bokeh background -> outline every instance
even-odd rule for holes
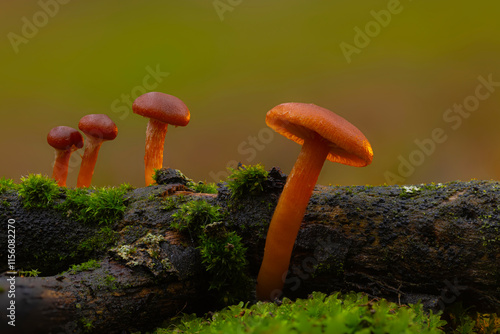
[[[164,165],[179,169],[195,180],[215,181],[225,176],[227,166],[239,161],[245,164],[263,163],[266,167],[280,166],[284,172],[289,173],[300,150],[298,145],[270,132],[265,124],[265,112],[281,102],[311,102],[335,111],[358,127],[370,141],[374,150],[374,163],[363,169],[326,162],[318,183],[339,185],[396,183],[411,184],[457,180],[500,179],[500,87],[490,87],[493,91],[458,125],[443,118],[448,109],[465,101],[473,103],[480,76],[500,83],[500,1],[360,0],[356,1],[284,0],[199,0],[100,1],[36,0],[11,1],[1,0],[0,23],[0,149],[1,155],[0,176],[18,180],[29,173],[51,174],[54,153],[45,140],[51,127],[62,125],[76,127],[80,118],[88,113],[106,113],[113,119],[119,128],[118,138],[102,145],[93,180],[96,186],[116,185],[126,182],[138,187],[144,185],[143,164],[145,130],[147,120],[131,112],[130,104],[137,95],[150,90],[165,92],[180,97],[191,110],[191,122],[186,128],[169,128],[165,143]],[[429,139],[435,128],[442,128],[446,139],[422,153],[414,141]],[[71,161],[68,186],[76,185],[80,157],[76,153]],[[341,45],[357,49],[346,56]],[[401,170],[404,159],[414,166]]]

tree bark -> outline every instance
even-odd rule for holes
[[[16,268],[27,270],[38,269],[43,277],[16,277],[16,331],[22,326],[41,333],[84,332],[87,328],[96,333],[114,333],[150,330],[181,312],[207,312],[214,309],[213,292],[208,290],[207,278],[195,240],[190,235],[173,231],[169,225],[177,208],[166,208],[166,198],[190,200],[203,199],[222,208],[226,228],[238,232],[247,248],[248,274],[253,280],[257,275],[263,255],[266,231],[275,206],[286,179],[278,169],[272,169],[261,195],[250,195],[242,199],[233,199],[225,184],[221,184],[217,195],[191,193],[181,179],[168,178],[159,185],[132,190],[126,196],[127,209],[122,219],[112,227],[119,235],[118,243],[105,251],[75,253],[75,245],[96,234],[100,226],[84,226],[55,210],[25,210],[15,191],[0,194],[0,215],[3,225],[0,229],[0,272],[7,272],[7,219],[16,220]],[[474,181],[406,186],[317,186],[311,198],[296,242],[283,294],[289,298],[302,297],[313,291],[363,291],[371,295],[402,303],[414,303],[421,300],[427,308],[442,309],[457,301],[486,312],[500,312],[500,183],[493,181]],[[94,270],[64,272],[70,265],[86,261],[98,257],[100,266]],[[0,304],[3,311],[8,307],[9,273],[0,278]],[[3,334],[11,329],[3,318],[0,328]]]

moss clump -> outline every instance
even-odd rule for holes
[[[50,208],[54,203],[54,201],[60,197],[60,189],[55,180],[40,174],[30,174],[26,177],[21,177],[21,184],[19,185],[18,194],[22,199],[24,207],[28,209],[35,208]]]
[[[89,333],[93,330],[94,326],[92,320],[90,320],[86,318],[81,318],[79,322],[84,332],[85,333]]]
[[[88,201],[89,194],[88,189],[84,188],[76,188],[74,189],[70,188],[66,188],[65,191],[66,195],[66,199],[62,203],[57,206],[57,209],[61,211],[68,217],[78,220],[80,219],[80,214],[86,209]]]
[[[205,225],[215,222],[220,220],[222,216],[220,211],[220,207],[210,205],[206,200],[194,200],[182,204],[177,212],[172,215],[173,220],[170,226],[175,229],[181,231],[188,231],[193,237],[201,234]]]
[[[425,333],[430,334],[444,333],[441,328],[447,323],[440,318],[439,314],[426,314],[421,304],[406,306],[399,306],[386,300],[372,301],[366,295],[353,293],[342,296],[337,293],[329,296],[315,291],[308,299],[298,299],[294,302],[286,298],[280,304],[260,302],[249,307],[242,302],[224,309],[214,314],[209,318],[197,317],[193,315],[186,315],[181,319],[180,324],[172,328],[155,330],[155,334],[180,333],[297,333]]]
[[[215,183],[211,183],[201,182],[201,181],[197,183],[190,181],[187,186],[195,192],[197,193],[216,194],[217,194],[217,187]]]
[[[34,269],[30,270],[19,270],[17,273],[18,276],[21,277],[38,277],[39,273],[40,274],[42,273],[37,269]]]
[[[66,189],[66,200],[58,206],[58,209],[66,213],[69,218],[71,216],[75,219],[84,223],[103,225],[109,225],[121,218],[126,208],[124,196],[127,191],[125,187],[96,188],[91,191],[82,188],[72,189]]]
[[[88,206],[85,210],[84,215],[87,222],[92,222],[105,225],[108,225],[116,221],[122,217],[126,207],[124,203],[124,197],[125,191],[120,188],[102,188],[95,192],[90,194],[89,199]]]
[[[84,271],[90,271],[95,269],[100,268],[101,264],[96,260],[92,259],[88,261],[77,265],[72,265],[68,271],[69,273],[73,274]]]
[[[227,179],[227,183],[232,192],[232,197],[236,199],[241,198],[245,195],[255,195],[259,194],[263,192],[263,184],[267,179],[268,173],[261,164],[256,164],[258,165],[248,166],[243,165],[235,169],[230,169],[231,173]]]
[[[0,194],[5,192],[9,190],[13,190],[16,189],[16,185],[12,179],[8,179],[3,177],[1,178],[0,179]]]
[[[209,290],[214,290],[221,303],[225,305],[236,302],[242,299],[247,298],[250,292],[249,287],[252,286],[246,274],[247,261],[245,256],[246,250],[239,236],[234,232],[229,232],[225,229],[224,224],[220,222],[205,225],[204,233],[200,235],[198,248],[202,258],[202,262],[210,276],[210,285]]]
[[[209,290],[213,290],[215,294],[214,298],[224,305],[247,297],[251,285],[245,271],[247,263],[245,255],[246,250],[239,236],[234,232],[228,232],[221,221],[222,215],[218,206],[213,206],[204,200],[195,200],[182,204],[176,213],[172,215],[173,219],[171,227],[182,232],[188,232],[192,238],[198,245],[204,266],[209,276]]]

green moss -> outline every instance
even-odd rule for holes
[[[250,292],[249,287],[252,286],[246,274],[247,261],[245,256],[246,250],[239,236],[234,232],[228,232],[225,228],[222,222],[216,222],[205,226],[203,235],[199,237],[199,248],[203,263],[210,277],[210,285],[209,290],[214,290],[221,303],[226,305],[248,297]]]
[[[263,184],[267,179],[268,173],[261,164],[251,166],[247,166],[243,165],[237,169],[230,169],[231,173],[227,179],[228,187],[231,189],[233,198],[241,198],[246,195],[255,195],[259,194],[263,192]]]
[[[178,211],[172,215],[173,220],[170,225],[173,228],[180,231],[188,231],[192,236],[199,235],[202,231],[205,225],[215,222],[220,220],[222,216],[220,211],[220,207],[210,205],[206,200],[195,200],[193,201],[187,202],[181,205]]]
[[[180,333],[272,333],[276,334],[295,333],[424,333],[431,334],[443,333],[442,327],[447,323],[440,318],[439,314],[425,313],[421,304],[406,306],[399,306],[382,299],[378,301],[369,300],[367,296],[362,293],[342,295],[338,293],[329,296],[315,291],[308,299],[298,299],[294,302],[285,298],[281,304],[260,302],[249,307],[242,302],[236,305],[230,306],[214,314],[210,317],[197,317],[193,315],[187,315],[183,317],[178,325],[165,329],[156,329],[155,334]]]
[[[28,209],[35,208],[48,208],[54,205],[55,200],[60,197],[60,189],[55,180],[40,174],[30,174],[26,177],[21,177],[21,183],[19,186],[18,193],[22,200],[24,207]]]
[[[160,205],[160,209],[168,211],[170,211],[177,208],[177,203],[176,198],[172,197],[167,197],[163,202],[161,206]]]
[[[105,188],[100,188],[89,190],[80,188],[72,189],[66,189],[66,200],[58,206],[58,209],[64,212],[67,216],[82,222],[90,224],[108,225],[113,223],[122,217],[126,207],[124,201],[125,189],[121,187],[109,187]]]
[[[131,190],[135,189],[135,187],[128,183],[124,183],[119,186],[120,190],[121,189],[125,192],[131,191]]]
[[[84,271],[90,271],[101,267],[100,263],[96,260],[93,259],[86,262],[76,265],[72,265],[68,271],[69,273],[73,274]]]
[[[177,195],[166,197],[166,199],[162,201],[162,206],[161,204],[160,209],[170,211],[179,207],[179,204],[187,202],[187,198],[188,197],[183,194],[177,194]]]
[[[199,182],[197,183],[190,181],[187,186],[195,192],[198,193],[217,194],[217,185],[214,183]]]
[[[119,236],[118,232],[114,231],[108,226],[102,228],[94,235],[86,239],[79,244],[76,251],[84,253],[85,258],[91,254],[101,253],[104,252],[111,247],[115,245],[118,240]]]
[[[12,179],[8,179],[3,177],[1,178],[0,179],[0,194],[5,192],[9,190],[13,190],[16,189],[17,186]]]
[[[116,282],[116,278],[113,276],[109,274],[104,277],[104,283],[106,287],[110,290],[116,290],[118,287]]]
[[[39,273],[40,274],[42,273],[37,269],[34,269],[30,270],[21,270],[17,272],[17,275],[20,277],[38,277]]]
[[[90,333],[94,327],[92,320],[90,320],[86,318],[81,318],[80,320],[80,324],[82,327],[85,333]]]
[[[244,247],[240,237],[234,232],[228,232],[225,227],[224,223],[220,222],[222,215],[218,206],[213,206],[204,200],[195,200],[183,204],[177,212],[172,216],[174,220],[171,224],[171,227],[180,231],[189,232],[193,241],[198,243],[202,261],[209,276],[209,290],[214,291],[214,298],[224,305],[248,297],[250,284],[246,271],[247,262],[245,256],[246,248]]]
[[[85,219],[92,222],[105,225],[108,225],[113,223],[122,217],[126,207],[124,203],[124,196],[125,192],[123,189],[110,187],[111,188],[102,188],[91,194],[89,199],[88,206],[84,211]]]

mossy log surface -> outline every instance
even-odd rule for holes
[[[8,304],[7,219],[16,219],[16,268],[25,270],[38,269],[41,277],[16,277],[16,329],[39,327],[41,333],[77,332],[116,333],[151,329],[182,312],[208,312],[216,307],[214,293],[208,289],[208,279],[195,241],[189,234],[176,232],[169,226],[179,205],[166,205],[168,197],[172,199],[171,204],[181,197],[186,201],[203,199],[222,208],[226,228],[239,234],[247,248],[248,274],[253,280],[257,276],[264,249],[267,228],[286,178],[278,169],[272,169],[262,193],[235,200],[225,184],[220,184],[218,195],[191,193],[183,180],[170,177],[158,181],[163,184],[131,190],[125,195],[127,207],[122,219],[114,224],[118,242],[107,250],[83,251],[78,245],[96,235],[101,227],[84,225],[75,221],[70,213],[62,214],[54,209],[25,209],[15,190],[0,194],[0,258],[4,259],[0,264],[1,279],[0,306],[4,311]],[[458,300],[481,311],[500,312],[500,182],[474,180],[467,182],[405,186],[317,186],[312,196],[297,239],[283,293],[290,298],[303,297],[313,291],[363,291],[375,297],[382,297],[401,303],[414,303],[421,299],[427,308],[440,309]],[[84,262],[90,259],[98,259],[100,266],[93,270],[67,271],[70,265]],[[5,319],[0,324],[1,333],[9,333]]]

